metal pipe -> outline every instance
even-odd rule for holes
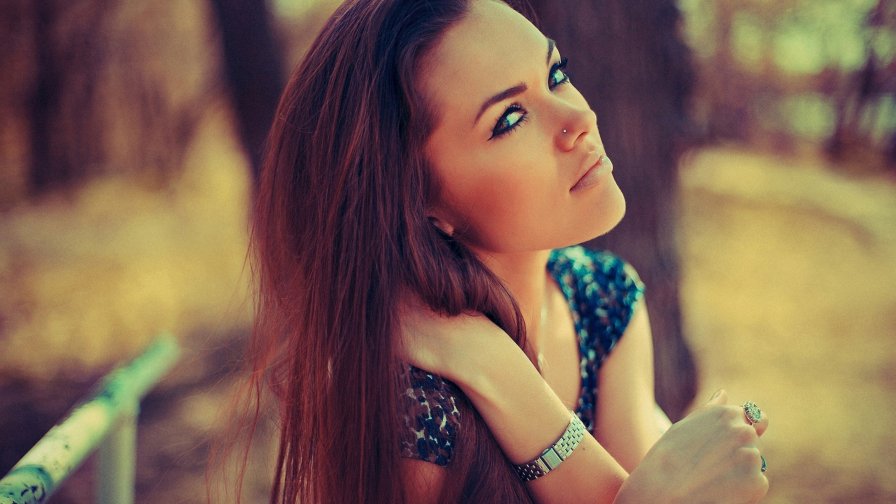
[[[135,423],[140,400],[175,363],[180,353],[180,348],[174,336],[165,334],[161,336],[139,356],[126,365],[120,367],[106,375],[95,392],[77,406],[60,422],[49,431],[11,470],[0,482],[0,504],[35,504],[45,502],[66,478],[71,475],[89,454],[96,450],[122,416],[133,415]],[[133,474],[134,448],[132,442],[121,439],[113,442],[109,450],[132,450],[127,457]],[[126,431],[115,436],[131,436]],[[123,474],[112,471],[112,478]],[[133,480],[129,486],[133,494]]]
[[[98,449],[98,464],[95,483],[96,487],[95,503],[100,504],[133,504],[135,487],[137,427],[138,410],[122,412],[123,413]]]

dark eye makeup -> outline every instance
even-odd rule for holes
[[[550,81],[548,85],[552,88],[570,81],[570,76],[566,69],[567,68],[568,60],[565,56],[560,61],[554,64],[551,68],[549,76]]]
[[[514,131],[527,120],[527,111],[518,103],[513,103],[507,107],[493,128],[490,140],[499,138]],[[564,57],[558,62],[552,65],[548,74],[548,87],[552,90],[558,86],[566,84],[570,82],[570,75],[566,70],[568,59]]]

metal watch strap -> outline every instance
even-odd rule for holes
[[[513,466],[523,482],[532,481],[546,474],[557,467],[562,462],[571,455],[584,437],[586,430],[584,425],[575,413],[571,412],[570,423],[560,438],[552,445],[543,451],[540,456],[527,463]]]

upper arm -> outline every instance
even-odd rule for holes
[[[434,503],[439,501],[447,471],[446,466],[452,459],[461,423],[460,413],[456,403],[459,392],[455,385],[440,376],[414,366],[408,366],[405,377],[407,388],[401,396],[405,429],[400,432],[401,457],[399,461],[399,469],[406,503]]]
[[[630,473],[662,434],[658,420],[654,392],[653,344],[646,305],[643,298],[637,302],[632,316],[621,338],[601,365],[598,384],[599,388],[595,430],[599,441]]]
[[[438,503],[447,473],[446,468],[432,463],[417,459],[402,458],[399,463],[406,503],[419,504]]]

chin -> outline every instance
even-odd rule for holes
[[[606,234],[613,230],[622,220],[626,212],[626,202],[624,196],[614,183],[614,189],[611,194],[602,199],[602,204],[599,209],[595,211],[595,216],[589,235],[583,239],[580,243],[585,242]]]

